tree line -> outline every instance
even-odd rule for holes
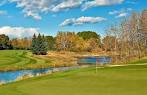
[[[43,50],[45,49],[45,51],[51,50],[64,51],[76,51],[74,52],[82,51],[86,51],[90,52],[96,49],[100,48],[101,44],[101,40],[100,35],[95,32],[91,31],[84,31],[76,33],[75,32],[71,32],[67,31],[69,32],[58,32],[56,36],[55,37],[51,36],[47,36],[41,35],[42,34],[36,35],[34,34],[32,38],[25,38],[19,39],[17,38],[13,39],[9,39],[9,37],[5,35],[4,34],[0,35],[0,44],[1,50],[4,49],[21,49],[32,50],[33,53],[36,54],[38,53],[35,53],[35,50],[40,51],[41,48],[45,48]],[[40,52],[39,54],[41,54]]]
[[[7,36],[3,34],[1,34],[0,37],[0,50],[15,49],[13,50],[18,49],[26,49],[27,50],[31,49],[32,39],[30,38],[24,38],[20,39],[14,38],[16,39],[11,39]]]
[[[133,58],[140,58],[146,56],[147,56],[147,10],[144,10],[140,13],[132,12],[131,16],[122,20],[122,21],[116,24],[112,24],[111,26],[107,27],[106,32],[104,37],[102,37],[96,32],[92,31],[72,32],[69,31],[65,32],[58,32],[56,36],[55,37],[51,36],[46,36],[39,34],[40,35],[35,35],[31,38],[15,39],[9,39],[9,37],[5,35],[0,35],[0,49],[25,49],[32,50],[33,54],[47,54],[47,51],[52,50],[61,51],[65,51],[84,52],[95,52],[99,53],[100,52],[104,52],[109,55],[114,56],[115,62],[119,61],[123,62],[127,62]]]

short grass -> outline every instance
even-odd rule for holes
[[[18,69],[28,68],[32,66],[37,66],[45,64],[51,63],[49,59],[48,60],[42,59],[40,59],[32,55],[31,52],[23,50],[1,50],[0,53],[0,69],[1,71],[5,70],[9,70]]]
[[[76,70],[72,70],[63,72],[58,72],[51,75],[46,76],[42,77],[38,77],[25,80],[0,86],[0,95],[147,95],[147,65],[140,65],[138,66],[134,66],[114,67],[107,67],[98,69],[98,73],[95,73],[95,68],[93,67],[85,68]]]
[[[73,61],[73,57],[69,58],[64,58],[67,56],[55,56],[57,57],[53,56],[45,55],[44,56],[38,55],[33,55],[30,51],[24,50],[1,50],[0,53],[0,71],[19,70],[17,69],[29,69],[42,68],[46,68],[50,66],[67,66],[76,65],[74,60],[73,62],[72,59]]]

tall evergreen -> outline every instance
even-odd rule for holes
[[[43,35],[42,37],[40,33],[37,38],[35,34],[34,35],[32,39],[32,53],[38,55],[46,55],[47,53],[47,45],[45,39],[45,38]]]
[[[46,55],[47,53],[47,49],[48,51],[47,45],[48,45],[44,35],[41,37],[41,49],[40,47],[41,50],[40,51],[42,55]]]
[[[37,54],[37,38],[35,34],[34,33],[32,40],[32,52],[33,54]]]

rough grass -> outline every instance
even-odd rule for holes
[[[147,81],[146,83],[147,77],[147,65],[142,65],[140,66],[132,66],[118,67],[114,67],[108,68],[110,67],[102,68],[98,69],[98,73],[95,73],[95,68],[93,67],[81,69],[55,73],[51,75],[43,77],[38,77],[21,81],[0,86],[0,95],[146,95],[147,93],[147,89],[146,91],[147,85]]]

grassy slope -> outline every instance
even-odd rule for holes
[[[71,57],[71,53],[67,54],[63,54],[58,52],[59,53],[55,52],[50,52],[49,54],[51,55],[42,56],[32,55],[32,53],[28,51],[22,50],[1,50],[0,53],[0,71],[4,71],[20,69],[38,68],[45,68],[49,66],[69,66],[76,65],[76,60],[75,62],[74,53]]]
[[[32,55],[29,51],[17,50],[18,51],[14,50],[2,50],[4,51],[0,51],[0,70],[5,70],[3,69],[8,70],[12,70],[16,68],[17,69],[25,68],[29,67],[33,66],[31,67],[36,66],[42,64],[42,65],[45,64],[49,64],[50,62],[49,58],[48,60],[42,59],[36,57],[32,57]]]
[[[0,95],[146,95],[147,93],[147,89],[146,91],[147,85],[147,81],[146,83],[147,77],[147,65],[143,65],[145,66],[133,66],[119,67],[107,68],[109,67],[99,69],[97,73],[95,73],[95,69],[93,68],[87,68],[83,69],[60,72],[47,76],[43,77],[39,77],[25,80],[1,86],[0,89]]]

